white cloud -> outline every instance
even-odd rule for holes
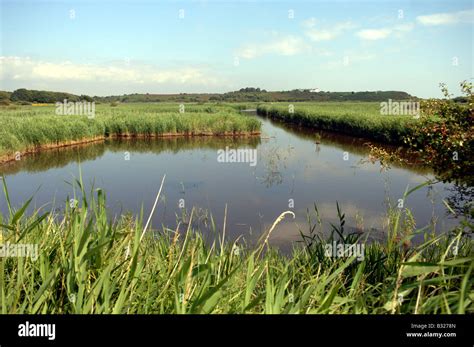
[[[148,65],[138,65],[134,66],[121,64],[111,65],[78,64],[67,61],[61,62],[49,62],[32,59],[28,57],[16,57],[4,56],[0,58],[0,80],[6,80],[29,81],[33,80],[42,81],[46,81],[107,82],[119,82],[140,84],[147,83],[157,83],[190,84],[211,85],[217,82],[216,78],[210,76],[206,69],[195,67],[185,67],[161,69]]]
[[[444,25],[460,23],[474,23],[474,10],[466,10],[464,11],[455,12],[449,13],[440,13],[428,15],[418,16],[416,19],[420,24],[429,26]]]
[[[266,43],[256,44],[248,44],[240,48],[237,53],[237,56],[247,59],[251,59],[267,54],[274,54],[286,56],[290,56],[295,55],[309,51],[311,48],[302,38],[290,35],[285,36],[277,37],[271,41]],[[278,34],[274,34],[274,36],[278,36]]]
[[[314,18],[310,18],[310,19],[303,22],[303,26],[307,28],[305,34],[313,41],[325,41],[332,40],[343,33],[344,31],[349,30],[355,28],[355,25],[350,22],[345,22],[337,24],[330,28],[316,28],[316,22]]]
[[[408,23],[404,24],[398,25],[391,27],[375,29],[366,29],[358,31],[356,34],[360,39],[365,40],[373,41],[378,40],[385,39],[392,35],[398,37],[402,37],[404,33],[410,32],[414,27],[414,23]]]
[[[388,29],[366,29],[357,32],[356,35],[360,38],[364,40],[378,40],[386,38],[391,34],[392,30]]]

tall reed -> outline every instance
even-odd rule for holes
[[[271,247],[267,248],[267,235],[254,247],[246,246],[243,241],[206,243],[202,234],[192,228],[192,212],[186,232],[150,226],[144,234],[143,212],[135,217],[124,215],[115,220],[107,214],[105,193],[99,189],[92,191],[89,201],[79,178],[74,196],[78,204],[66,204],[64,212],[36,210],[30,215],[25,215],[31,199],[18,209],[11,207],[7,186],[4,179],[4,195],[10,213],[0,217],[2,242],[13,244],[37,244],[39,248],[38,258],[4,257],[0,258],[0,313],[15,313],[215,313],[321,313],[325,314],[374,313],[473,313],[474,261],[472,226],[465,224],[447,233],[435,235],[422,230],[400,233],[405,211],[393,211],[390,235],[386,241],[367,244],[363,261],[353,257],[328,257],[324,250],[325,245],[332,242],[353,244],[363,240],[344,229],[344,213],[338,209],[340,221],[327,239],[317,232],[318,224],[310,223],[310,230],[302,235],[303,247],[296,247],[289,258]],[[406,242],[422,232],[426,240],[418,246],[406,247]],[[278,233],[278,222],[271,231]]]

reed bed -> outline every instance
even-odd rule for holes
[[[7,186],[4,179],[4,192],[10,213],[0,217],[1,237],[4,244],[38,244],[38,259],[15,257],[0,257],[0,313],[5,314],[73,313],[84,314],[221,313],[305,313],[338,314],[474,313],[473,240],[466,232],[466,225],[438,236],[423,230],[402,231],[407,212],[398,209],[391,214],[391,227],[386,241],[366,244],[365,259],[326,257],[323,245],[333,242],[355,243],[360,241],[357,236],[344,231],[344,214],[339,210],[340,224],[334,226],[334,232],[324,239],[317,235],[317,224],[310,223],[309,231],[302,232],[302,247],[296,247],[291,257],[283,255],[268,245],[269,234],[278,232],[278,221],[261,239],[257,245],[250,247],[240,240],[229,243],[216,232],[216,240],[211,244],[206,243],[201,233],[192,229],[192,218],[185,233],[163,228],[143,228],[144,212],[137,216],[124,215],[118,219],[108,218],[105,193],[100,188],[87,195],[80,179],[76,183],[77,190],[74,195],[77,204],[67,204],[62,212],[37,210],[28,216],[25,212],[31,200],[16,210],[10,205]],[[425,241],[420,245],[406,248],[406,243],[416,234],[425,234]]]
[[[257,108],[257,112],[264,116],[307,127],[338,132],[353,136],[366,138],[389,144],[403,144],[404,137],[410,134],[409,125],[417,121],[412,116],[400,115],[380,115],[380,103],[372,102],[320,102],[318,103],[288,103],[260,104]]]
[[[12,159],[16,153],[25,153],[43,148],[54,147],[112,137],[151,137],[183,135],[188,136],[215,135],[252,135],[259,134],[261,123],[255,118],[239,114],[236,110],[228,107],[217,108],[212,106],[196,105],[185,106],[184,113],[180,113],[179,105],[130,105],[113,107],[106,105],[98,105],[94,119],[83,115],[56,115],[54,106],[39,107],[27,106],[16,108],[3,107],[0,111],[0,158]]]

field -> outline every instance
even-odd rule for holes
[[[349,135],[371,139],[384,143],[395,144],[403,144],[403,137],[409,134],[409,130],[408,126],[416,122],[413,116],[407,115],[381,115],[380,110],[380,103],[374,102],[331,102],[309,103],[306,102],[302,103],[285,103],[259,104],[258,109],[258,113],[276,119],[309,127],[325,130],[335,131]],[[290,106],[293,106],[293,112],[290,112]]]
[[[408,211],[396,209],[390,212],[391,226],[387,242],[367,244],[363,260],[355,256],[327,257],[325,245],[335,242],[354,244],[359,241],[357,236],[344,232],[344,215],[340,212],[340,223],[329,238],[323,240],[318,233],[318,223],[303,233],[304,247],[296,249],[289,258],[267,248],[267,241],[277,222],[263,234],[257,247],[249,248],[241,242],[227,243],[224,236],[208,246],[199,232],[190,228],[184,233],[166,229],[160,230],[144,227],[142,217],[126,215],[117,220],[107,218],[105,193],[98,189],[89,201],[80,197],[86,195],[82,188],[82,183],[79,179],[76,184],[78,204],[67,205],[63,215],[44,213],[38,210],[28,218],[24,213],[29,201],[0,220],[2,227],[1,241],[6,244],[37,244],[41,251],[36,259],[16,257],[6,258],[0,262],[1,314],[40,313],[332,313],[413,313],[474,313],[472,242],[460,227],[450,233],[436,236],[426,232],[424,244],[414,247],[405,246],[418,231],[410,227]],[[9,202],[7,186],[4,182],[5,199]]]
[[[89,119],[86,115],[55,115],[55,106],[25,106],[1,107],[0,112],[0,158],[4,160],[12,159],[18,153],[24,153],[40,149],[118,136],[142,136],[146,137],[183,135],[188,136],[211,135],[245,135],[258,134],[260,130],[260,123],[256,118],[240,115],[233,107],[216,107],[212,105],[185,105],[181,114],[179,104],[162,104],[120,105],[113,107],[109,105],[102,104],[97,106],[94,118]]]

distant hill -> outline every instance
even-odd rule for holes
[[[267,91],[256,88],[252,91],[248,91],[255,88],[247,88],[237,91],[219,94],[215,93],[211,94],[193,93],[189,94],[185,93],[177,94],[131,94],[119,96],[94,97],[95,100],[105,102],[287,102],[310,101],[384,101],[388,99],[398,100],[413,99],[414,97],[407,93],[398,91],[358,92],[312,92],[308,90],[276,91]]]
[[[203,93],[157,94],[130,94],[104,97],[81,95],[77,95],[61,92],[30,90],[22,88],[11,92],[0,91],[0,101],[7,102],[30,103],[48,103],[61,102],[65,99],[72,101],[79,101],[84,100],[104,103],[117,102],[130,103],[139,102],[288,102],[311,101],[370,101],[403,100],[417,98],[405,92],[399,91],[373,91],[351,92],[340,92],[318,91],[307,89],[299,89],[288,91],[268,91],[257,88],[243,88],[238,91],[223,93]]]

